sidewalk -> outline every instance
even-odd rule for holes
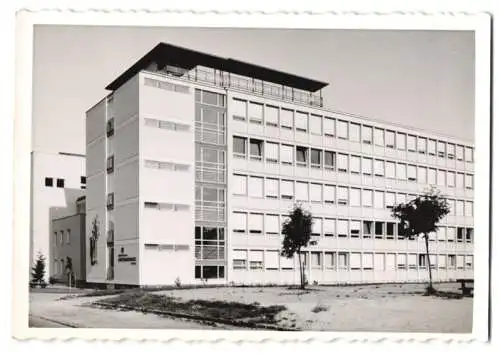
[[[225,329],[221,325],[213,327],[204,325],[196,322],[185,320],[161,317],[153,314],[144,314],[137,312],[116,311],[112,310],[105,310],[81,306],[83,304],[97,300],[104,297],[96,298],[77,298],[66,300],[56,300],[67,294],[34,292],[30,294],[30,314],[37,319],[37,326],[47,319],[67,323],[80,328],[118,328],[151,329]]]

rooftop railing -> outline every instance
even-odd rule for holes
[[[166,65],[162,70],[155,70],[151,68],[146,70],[152,72],[168,76],[172,76],[178,79],[203,83],[219,87],[237,90],[275,99],[319,107],[323,107],[323,99],[320,95],[310,92],[253,78],[234,74],[231,73],[199,66],[191,70],[183,69],[178,67]]]

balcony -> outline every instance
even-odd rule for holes
[[[178,67],[166,65],[162,70],[154,70],[148,69],[147,72],[168,76],[180,80],[198,82],[226,89],[230,89],[270,98],[296,103],[319,107],[323,107],[323,99],[320,95],[310,92],[265,81],[205,67],[199,66],[191,70],[183,69]]]

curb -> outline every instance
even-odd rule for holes
[[[104,303],[92,303],[91,306],[100,308],[109,309],[122,309],[140,312],[145,313],[149,313],[159,315],[168,316],[187,319],[211,323],[215,323],[222,324],[239,327],[252,328],[265,330],[280,331],[300,331],[299,329],[293,328],[286,328],[273,325],[262,324],[242,322],[235,321],[223,319],[211,318],[196,315],[167,311],[151,309],[143,309],[136,307],[125,305],[120,305]]]
[[[28,315],[31,317],[40,319],[46,321],[61,325],[66,326],[70,328],[83,328],[83,326],[81,326],[63,321],[52,319],[37,315],[30,315],[32,314]]]

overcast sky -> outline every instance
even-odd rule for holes
[[[326,108],[357,114],[383,121],[394,122],[461,138],[474,140],[474,32],[433,31],[301,30],[220,29],[65,26],[36,26],[34,34],[33,149],[43,151],[85,153],[85,111],[106,94],[104,87],[153,47],[161,41],[213,54],[249,62],[301,75],[329,83],[323,92]]]

